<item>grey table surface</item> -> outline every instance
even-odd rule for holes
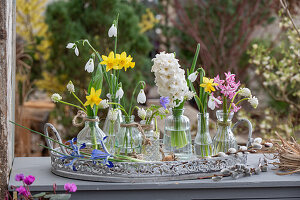
[[[50,170],[51,166],[49,157],[15,157],[9,183],[9,186],[18,186],[22,184],[14,180],[16,174],[21,173],[28,175],[32,175],[36,177],[36,181],[29,187],[32,192],[47,191],[52,191],[53,182],[57,184],[57,191],[63,191],[63,187],[65,183],[74,183],[78,186],[78,191],[72,194],[72,199],[101,199],[105,198],[114,199],[130,200],[137,199],[150,200],[158,199],[236,199],[300,199],[300,174],[287,175],[283,176],[276,175],[276,171],[273,170],[249,177],[245,177],[235,180],[230,178],[226,178],[219,182],[215,182],[210,179],[160,182],[146,183],[118,183],[96,182],[77,180],[60,177],[52,174]],[[258,163],[258,159],[264,155],[258,154],[250,154],[248,158],[248,165],[254,165]]]

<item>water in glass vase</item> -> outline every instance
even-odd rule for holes
[[[165,121],[165,130],[163,139],[164,151],[165,154],[175,154],[176,158],[179,160],[186,160],[191,158],[192,156],[192,147],[191,140],[190,127],[190,123],[189,119],[185,116],[183,114],[183,109],[173,109],[172,114],[173,115],[168,116]]]

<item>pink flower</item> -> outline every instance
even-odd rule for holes
[[[214,83],[220,84],[214,87],[217,89],[220,89],[224,86],[222,84],[226,81],[222,80],[220,80],[220,78],[218,74],[214,79]]]
[[[15,179],[17,181],[23,181],[24,179],[24,174],[20,173],[22,174],[16,174]]]
[[[241,106],[237,107],[239,106],[237,106],[233,103],[232,102],[231,106],[232,104],[233,112],[239,112],[237,111],[241,109]]]
[[[22,196],[28,197],[29,196],[29,192],[27,191],[25,187],[21,186],[15,190],[20,194],[18,195],[24,195]]]
[[[26,185],[30,185],[35,181],[35,177],[31,175],[27,176],[24,180],[24,182]]]
[[[229,98],[232,99],[235,94],[235,92],[234,88],[231,88],[229,84],[226,86],[225,86],[221,89],[221,93],[225,95],[224,96]]]
[[[230,84],[233,82],[235,82],[235,74],[231,74],[231,72],[226,73],[225,71],[226,81],[229,85]]]
[[[77,190],[77,186],[73,183],[67,183],[64,185],[64,189],[68,192],[76,192]]]

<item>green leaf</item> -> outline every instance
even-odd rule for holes
[[[45,195],[44,198],[49,198],[51,200],[69,200],[71,198],[71,194],[47,194],[49,195]]]
[[[41,192],[41,193],[36,194],[31,197],[35,198],[39,198],[45,196],[47,194],[45,192]]]

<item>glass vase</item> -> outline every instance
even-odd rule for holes
[[[135,153],[139,154],[141,153],[142,141],[143,140],[142,135],[136,126],[129,125],[134,123],[134,117],[133,115],[129,117],[122,115],[122,120],[119,131],[116,138],[116,152],[119,154],[126,154],[124,155]]]
[[[191,141],[190,124],[189,118],[183,115],[184,109],[178,109],[174,108],[172,111],[172,115],[168,116],[165,121],[165,130],[163,138],[164,152],[170,154],[175,154],[176,158],[179,160],[186,160],[191,158],[192,154],[192,145]]]
[[[80,145],[84,143],[86,144],[86,146],[85,150],[90,151],[93,149],[102,149],[102,147],[100,141],[103,141],[103,139],[106,135],[105,134],[99,127],[99,118],[97,117],[88,117],[84,127],[78,134],[77,137],[77,143]]]
[[[213,152],[212,147],[212,140],[209,131],[209,113],[198,113],[197,116],[198,122],[197,129],[197,133],[194,142],[194,147],[195,153],[197,156],[204,157],[211,156]]]
[[[159,138],[160,134],[159,131],[155,131],[154,128],[154,120],[153,120],[149,122],[145,120],[143,120],[139,123],[143,126],[145,136],[149,142],[146,142],[146,144],[143,143],[142,148],[143,159],[147,161],[157,161],[161,160],[160,149],[160,143]]]
[[[237,142],[235,137],[233,133],[231,128],[232,120],[234,113],[232,112],[228,113],[224,113],[223,110],[218,110],[216,111],[217,121],[217,131],[215,136],[213,139],[213,149],[214,155],[218,154],[220,152],[228,152],[228,150],[229,148],[233,148],[237,149]]]
[[[106,117],[103,128],[104,133],[107,135],[107,138],[105,142],[107,148],[110,153],[113,154],[115,153],[116,139],[116,137],[119,131],[121,122],[123,121],[122,117],[122,113],[121,110],[117,110],[116,112],[118,112],[117,119],[114,121],[111,120],[107,117]],[[112,104],[110,104],[109,109],[115,109],[119,106]],[[111,100],[111,97],[110,100],[111,101],[115,103],[119,103],[120,102],[115,99]]]

